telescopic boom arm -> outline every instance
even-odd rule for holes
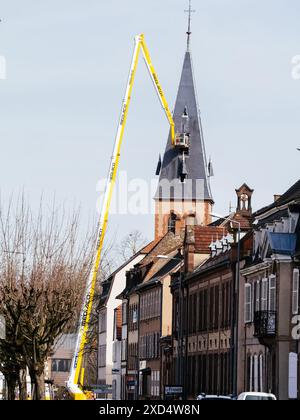
[[[156,72],[152,63],[148,49],[145,42],[144,35],[142,34],[135,37],[135,47],[127,85],[125,97],[122,105],[122,109],[112,157],[110,167],[99,225],[98,240],[92,268],[86,287],[84,298],[84,302],[80,317],[80,321],[75,350],[68,382],[68,388],[72,396],[76,400],[85,400],[87,397],[83,390],[84,376],[83,360],[92,310],[93,301],[95,292],[98,271],[100,266],[102,252],[108,221],[110,207],[120,159],[120,152],[126,124],[133,86],[135,78],[140,51],[142,50],[145,61],[150,75],[163,108],[165,112],[170,125],[172,145],[175,145],[175,124]]]

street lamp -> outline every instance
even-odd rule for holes
[[[232,360],[231,364],[232,380],[232,388],[233,394],[237,395],[237,382],[238,360],[238,335],[239,313],[239,304],[238,306],[239,298],[239,291],[240,271],[241,243],[241,223],[235,220],[231,216],[227,217],[221,216],[217,214],[211,213],[211,217],[230,222],[238,226],[237,251],[237,265],[236,272],[232,294],[232,326],[231,324],[232,332]]]

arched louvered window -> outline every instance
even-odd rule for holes
[[[176,231],[176,222],[177,218],[175,214],[176,213],[171,212],[168,222],[168,232],[173,232],[175,235]]]

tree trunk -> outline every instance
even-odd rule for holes
[[[26,375],[26,371],[27,370],[23,369],[20,371],[19,380],[19,396],[20,400],[27,400],[27,390]]]
[[[45,398],[45,387],[44,376],[44,372],[40,373],[35,372],[32,374],[30,374],[32,383],[32,388],[33,390],[32,395],[32,399],[35,400],[44,400]]]
[[[6,381],[7,385],[7,397],[9,401],[14,401],[16,398],[16,393],[17,377],[11,376],[5,376]]]

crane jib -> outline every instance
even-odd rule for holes
[[[88,399],[82,388],[84,381],[84,368],[81,372],[84,351],[87,339],[87,334],[92,310],[98,270],[100,265],[101,255],[106,229],[114,185],[120,158],[120,150],[124,134],[128,111],[131,99],[131,94],[134,82],[138,61],[139,54],[142,49],[143,54],[149,73],[157,92],[171,128],[172,142],[174,145],[175,132],[174,128],[175,124],[170,110],[150,57],[147,47],[144,40],[144,35],[142,34],[135,37],[135,47],[128,79],[125,97],[122,103],[121,114],[117,133],[115,141],[113,156],[111,160],[111,165],[106,187],[106,192],[104,197],[103,208],[100,219],[98,237],[95,258],[86,289],[84,303],[81,313],[77,338],[76,347],[74,353],[72,367],[68,383],[68,389],[75,400]]]

